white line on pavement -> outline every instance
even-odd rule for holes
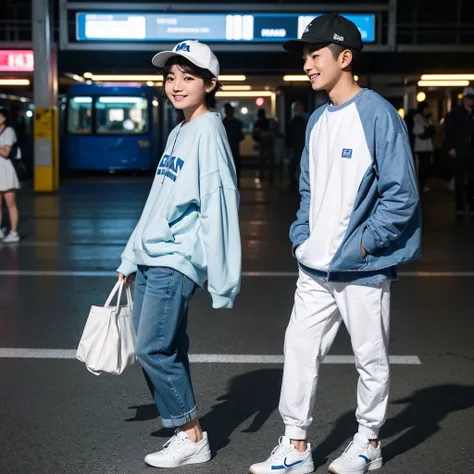
[[[227,354],[190,354],[190,361],[193,363],[214,363],[237,364],[282,364],[284,359],[282,355],[250,355],[245,354],[241,355]],[[0,358],[25,359],[76,359],[76,349],[44,349],[22,348],[0,348]],[[421,361],[418,356],[410,355],[394,355],[389,357],[392,365],[421,365]],[[328,355],[325,359],[323,363],[328,364],[354,364],[354,357],[349,355]]]
[[[116,276],[116,272],[112,271],[101,271],[97,270],[87,271],[74,271],[28,270],[0,270],[0,276],[49,276],[54,277],[58,276],[65,277],[105,277]],[[403,272],[399,272],[399,277],[439,278],[456,277],[474,277],[474,271],[425,271],[407,271]],[[242,277],[260,277],[264,278],[283,277],[298,277],[298,272],[291,271],[287,272],[281,271],[246,271],[242,272]]]

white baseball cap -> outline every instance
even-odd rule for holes
[[[209,71],[218,79],[220,69],[218,59],[208,46],[195,40],[187,40],[179,43],[174,47],[172,51],[166,51],[158,53],[152,58],[152,64],[159,68],[163,68],[168,60],[169,59],[174,56],[181,56],[187,59],[195,65]]]

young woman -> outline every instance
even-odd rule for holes
[[[118,269],[119,279],[129,280],[136,272],[134,312],[134,323],[137,334],[136,352],[165,427],[176,427],[175,435],[166,443],[161,451],[146,456],[145,462],[151,466],[164,468],[206,462],[211,456],[207,434],[201,430],[191,379],[188,356],[189,342],[187,331],[188,307],[196,287],[202,287],[207,279],[214,308],[231,308],[240,287],[241,251],[238,217],[238,195],[235,170],[225,130],[218,115],[210,112],[218,86],[219,62],[209,47],[196,41],[183,41],[171,51],[159,53],[153,59],[153,64],[163,70],[165,94],[174,106],[183,112],[185,119],[170,134],[149,195],[140,219],[122,255],[122,263]]]
[[[21,187],[16,173],[12,163],[11,164],[10,156],[13,145],[18,141],[14,130],[9,123],[9,114],[8,110],[4,108],[0,108],[0,225],[2,221],[2,217],[3,199],[8,210],[11,228],[7,236],[0,227],[0,242],[5,243],[12,243],[19,242],[18,227],[18,209],[16,203],[15,191]]]

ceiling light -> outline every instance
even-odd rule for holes
[[[218,77],[219,81],[244,81],[247,79],[245,75],[221,75]]]
[[[416,97],[417,102],[423,102],[426,98],[426,94],[423,92],[419,92]]]
[[[432,81],[433,80],[466,80],[471,81],[469,80],[474,80],[474,74],[425,74],[421,76],[421,80],[425,81],[426,80]]]
[[[469,85],[469,81],[467,80],[422,80],[418,82],[418,86],[421,87],[450,87],[448,86],[457,87],[465,87]]]
[[[253,88],[249,85],[245,85],[243,84],[241,85],[223,85],[222,88],[223,91],[248,91],[252,89]]]
[[[28,79],[0,79],[0,85],[5,86],[26,86],[30,85],[30,80]]]
[[[282,77],[285,82],[296,82],[309,81],[309,77],[306,75],[286,75]]]
[[[215,95],[218,97],[245,97],[249,98],[254,97],[272,97],[275,93],[271,91],[233,91],[235,92],[229,91],[220,91]]]

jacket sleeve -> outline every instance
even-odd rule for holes
[[[208,290],[211,295],[213,303],[213,308],[232,308],[234,299],[240,290],[241,269],[242,265],[241,246],[238,211],[239,203],[239,193],[237,189],[236,175],[227,139],[220,135],[208,137],[200,144],[199,153],[206,165],[212,167],[200,179],[201,231],[206,254],[208,277]]]
[[[453,112],[451,112],[447,114],[445,122],[445,136],[446,146],[448,150],[455,148],[456,148],[455,137],[455,121],[454,119]]]
[[[300,176],[299,187],[301,198],[296,220],[291,226],[289,235],[292,243],[292,250],[294,256],[295,254],[296,248],[309,238],[310,233],[309,224],[309,214],[310,210],[311,194],[309,172],[309,151],[308,153],[309,138],[307,134],[306,141],[306,145],[303,151],[300,164],[301,172]]]
[[[386,141],[376,153],[376,160],[378,171],[378,191],[380,198],[374,213],[368,218],[362,237],[362,244],[368,253],[372,253],[378,249],[386,247],[393,241],[399,238],[405,228],[417,210],[419,203],[417,181],[408,139],[404,131],[398,131],[390,139]]]
[[[133,249],[133,244],[135,237],[136,231],[136,227],[131,235],[125,248],[121,255],[121,264],[117,270],[117,272],[121,273],[126,276],[128,276],[133,273],[137,272],[137,266],[135,262],[135,255]]]

